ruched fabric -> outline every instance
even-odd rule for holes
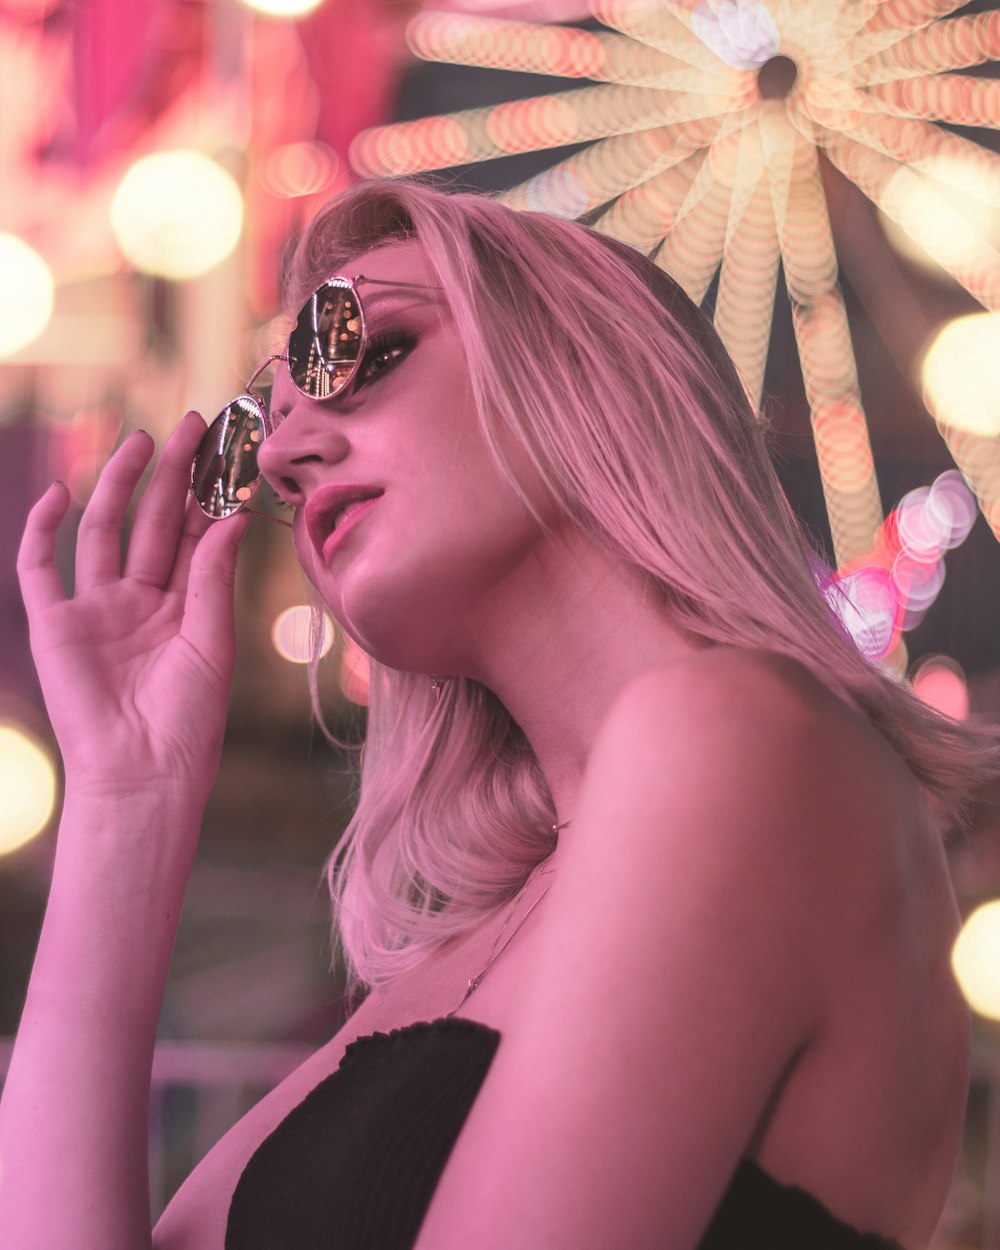
[[[238,1183],[230,1205],[225,1250],[411,1250],[445,1164],[486,1076],[501,1038],[497,1030],[461,1017],[449,1017],[359,1038],[347,1047],[338,1069],[314,1088],[252,1155]],[[698,1250],[743,1250],[750,1247],[791,1250],[901,1250],[896,1243],[874,1234],[863,1234],[833,1216],[816,1198],[800,1189],[780,1184],[753,1162],[744,1159],[734,1175]]]

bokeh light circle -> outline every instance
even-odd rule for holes
[[[111,201],[111,223],[117,241],[126,258],[139,270],[177,281],[192,278],[211,270],[234,250],[243,226],[243,198],[239,187],[227,170],[203,153],[189,148],[154,153],[136,161],[124,175]]]
[[[970,1006],[981,1015],[994,1020],[1000,1020],[1000,899],[994,899],[976,908],[964,923],[952,951],[952,968],[962,992]]]
[[[26,731],[14,725],[0,725],[0,793],[4,796],[0,808],[0,855],[11,853],[27,843],[44,829],[50,818],[55,805],[57,786],[55,766],[48,752]]]
[[[273,623],[271,634],[272,642],[279,655],[292,663],[305,664],[328,653],[337,637],[333,620],[327,612],[323,611],[318,624],[319,638],[314,640],[314,609],[308,605],[296,605],[281,612]]]
[[[825,598],[863,655],[871,661],[879,660],[888,653],[893,643],[899,607],[896,590],[888,571],[875,565],[862,567],[847,574],[835,576],[825,590]]]
[[[300,141],[279,146],[265,160],[262,172],[262,180],[266,188],[274,194],[284,198],[294,198],[318,193],[331,184],[338,167],[338,158],[329,146],[319,141]]]
[[[913,690],[924,703],[953,720],[960,721],[967,719],[969,712],[969,695],[965,675],[960,665],[949,657],[941,655],[930,655],[922,659],[915,667],[910,679]]]
[[[978,514],[976,501],[963,476],[958,470],[949,470],[939,475],[930,488],[928,507],[933,517],[944,546],[949,549],[959,546],[968,535]]]
[[[246,7],[263,15],[277,18],[294,19],[302,17],[314,11],[321,4],[323,0],[242,0]]]
[[[3,277],[0,287],[0,357],[10,356],[29,344],[44,330],[51,317],[54,295],[54,282],[52,274],[44,259],[20,237],[10,233],[0,232],[0,273]]]
[[[924,400],[933,416],[942,424],[986,437],[1000,435],[1000,314],[983,312],[963,316],[946,323],[931,343],[921,366]]]

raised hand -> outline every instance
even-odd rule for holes
[[[206,427],[197,413],[188,413],[167,442],[137,508],[127,551],[122,553],[122,527],[129,504],[154,449],[151,437],[137,431],[108,460],[79,525],[74,594],[66,596],[55,565],[56,536],[70,501],[65,485],[54,483],[29,514],[17,563],[30,626],[31,644],[48,710],[62,753],[70,792],[100,793],[143,788],[175,798],[186,792],[192,803],[203,803],[217,771],[234,659],[233,588],[237,550],[250,519],[245,514],[212,524],[188,497],[190,463]]]

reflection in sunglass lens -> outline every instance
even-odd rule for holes
[[[363,317],[357,296],[348,280],[336,278],[320,287],[310,298],[300,313],[289,340],[289,368],[292,381],[301,392],[313,398],[328,398],[342,392],[352,379],[357,369],[363,341]]]
[[[244,393],[232,401],[216,418],[207,429],[192,466],[192,491],[200,507],[211,518],[225,518],[242,508],[252,497],[260,478],[257,455],[266,435],[265,416],[261,402],[257,397]]]

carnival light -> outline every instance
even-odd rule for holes
[[[911,676],[912,689],[924,703],[953,720],[961,721],[967,719],[969,712],[969,694],[963,670],[954,660],[942,655],[933,655],[922,659]]]
[[[246,7],[265,16],[282,19],[297,19],[307,15],[319,7],[323,0],[242,0]]]
[[[265,186],[272,194],[285,198],[292,198],[319,193],[331,183],[336,173],[338,162],[336,154],[329,146],[318,141],[300,141],[280,146],[270,153],[264,163],[261,177]]]
[[[29,344],[42,333],[51,318],[54,294],[54,281],[50,270],[44,259],[19,236],[9,233],[0,233],[0,274],[4,275],[0,287],[0,358],[11,356]]]
[[[15,725],[0,725],[0,792],[5,796],[0,811],[0,855],[13,853],[43,831],[51,816],[56,798],[56,776],[54,764],[49,754],[31,735]]]
[[[877,530],[870,551],[846,568],[837,571],[823,590],[829,603],[860,650],[871,660],[889,661],[903,633],[917,627],[939,594],[945,579],[944,554],[962,543],[972,528],[978,510],[972,493],[961,474],[953,470],[940,474],[931,486],[909,491]]]
[[[1000,311],[1000,256],[980,208],[1000,206],[1000,157],[935,124],[1000,127],[1000,83],[960,72],[1000,56],[1000,12],[952,16],[962,0],[886,0],[881,4],[843,0],[590,0],[600,31],[425,11],[407,27],[411,50],[425,59],[532,72],[597,84],[517,102],[378,128],[359,135],[350,154],[358,173],[393,176],[583,142],[590,145],[505,194],[508,204],[570,216],[597,213],[596,227],[649,251],[658,246],[657,261],[699,301],[719,274],[715,321],[755,403],[760,399],[779,261],[791,303],[838,568],[849,572],[870,553],[882,513],[817,156],[822,151],[910,240],[987,308]],[[941,423],[942,435],[995,533],[1000,537],[1000,445],[994,437]],[[900,573],[918,599],[934,585]],[[979,201],[972,213],[956,195]]]
[[[293,663],[306,664],[327,654],[335,642],[336,632],[333,620],[325,610],[317,617],[310,605],[298,605],[284,609],[273,622],[271,633],[272,643],[280,656]]]
[[[900,204],[899,215],[911,223],[908,231],[883,214],[882,223],[887,236],[895,249],[926,270],[940,274],[941,267],[934,257],[953,252],[956,265],[975,264],[977,255],[983,244],[995,249],[1000,243],[1000,214],[995,203],[996,188],[972,162],[951,155],[926,162],[915,178],[909,169],[899,171],[893,178],[901,180],[894,190],[891,185],[886,194]],[[929,246],[922,246],[918,239],[924,239]]]
[[[129,261],[140,270],[178,281],[195,277],[215,267],[233,251],[242,231],[243,203],[239,186],[223,167],[200,151],[182,149],[155,153],[137,160],[124,175],[111,202],[111,221],[116,240]]]
[[[924,400],[932,414],[942,424],[985,437],[1000,435],[1000,313],[981,313],[961,317],[946,324],[937,334],[927,351],[921,366]]]
[[[1000,900],[992,900],[976,908],[964,923],[952,950],[952,967],[957,981],[968,1003],[977,1013],[990,1019],[1000,1020]]]

